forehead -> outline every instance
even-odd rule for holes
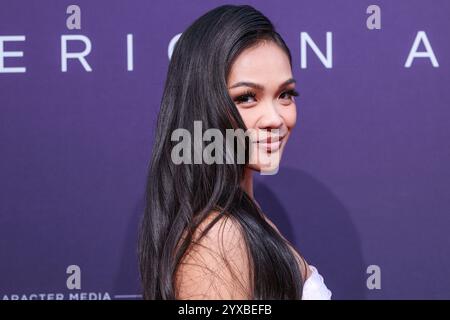
[[[228,83],[231,84],[238,81],[250,81],[261,84],[267,84],[272,83],[276,85],[283,82],[292,77],[292,73],[291,68],[287,54],[275,43],[265,41],[258,45],[244,50],[236,59],[232,65],[228,79]]]

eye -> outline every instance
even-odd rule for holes
[[[280,98],[280,99],[287,100],[292,100],[292,98],[298,96],[299,94],[296,90],[292,89],[290,90],[288,90],[281,93]]]
[[[255,100],[256,94],[252,92],[247,92],[234,98],[234,102],[237,104],[246,104],[256,102],[256,98]]]

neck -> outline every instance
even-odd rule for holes
[[[244,171],[244,176],[242,181],[241,182],[241,186],[246,193],[248,194],[251,199],[254,199],[253,188],[253,170],[247,167],[246,167]]]

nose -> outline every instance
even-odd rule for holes
[[[261,116],[259,125],[260,129],[264,129],[268,130],[273,129],[280,129],[282,126],[284,121],[279,112],[278,106],[274,103],[267,103],[262,110],[262,116]]]

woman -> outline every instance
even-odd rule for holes
[[[290,134],[296,123],[295,84],[291,70],[291,56],[288,48],[269,20],[253,7],[225,5],[212,10],[195,21],[182,35],[175,46],[169,68],[161,105],[147,184],[146,208],[141,227],[139,249],[141,275],[145,299],[329,299],[331,295],[317,269],[308,265],[265,215],[253,196],[252,172],[257,171],[265,173],[277,170],[280,158]],[[224,134],[227,129],[242,129],[250,133],[250,140],[237,139],[238,145],[245,148],[245,162],[239,162],[237,149],[226,141],[223,158],[234,158],[230,163],[205,163],[177,162],[173,159],[175,143],[172,133],[179,128],[194,135],[194,121],[200,121],[203,129],[217,129]],[[206,141],[193,141],[204,146]]]

